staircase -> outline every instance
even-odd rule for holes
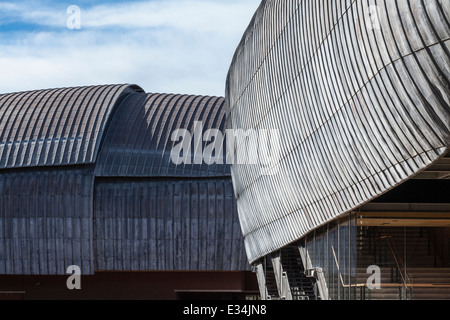
[[[358,237],[357,283],[364,284],[370,275],[366,273],[369,265],[378,265],[381,269],[381,282],[384,286],[379,290],[370,290],[366,288],[364,293],[358,290],[357,299],[388,300],[408,299],[423,300],[450,300],[450,268],[436,268],[436,258],[433,241],[427,228],[407,228],[379,227],[377,228],[360,228]],[[403,266],[399,269],[393,258],[393,251],[398,253],[396,255],[400,266],[402,261],[406,267],[406,275]],[[400,286],[407,278],[413,286],[406,290]],[[390,247],[386,236],[390,236],[395,248]],[[399,273],[403,271],[403,277]]]
[[[316,294],[314,289],[315,283],[315,279],[305,275],[305,270],[301,258],[298,247],[296,245],[283,248],[281,252],[281,258],[283,269],[287,276],[289,283],[293,300],[316,300]]]
[[[264,272],[266,279],[265,278],[268,295],[270,298],[270,300],[280,300],[280,299],[277,286],[276,281],[275,275],[272,263],[270,261],[266,261],[264,268]]]
[[[450,268],[409,268],[408,271],[411,278],[413,284],[417,286],[413,288],[413,300],[450,300],[450,286],[441,286],[444,284],[450,285]],[[425,283],[427,287],[422,287]],[[431,287],[429,286],[431,283]]]
[[[401,281],[391,280],[397,276],[395,268],[381,268],[381,284],[396,284],[390,287],[386,287],[382,286],[382,288],[378,290],[370,290],[366,287],[358,287],[356,294],[357,300],[399,300],[404,299],[404,295],[407,294],[408,299],[412,293],[409,291],[404,291],[400,285]],[[366,274],[367,268],[357,268],[357,283],[361,284],[365,284],[370,274]]]

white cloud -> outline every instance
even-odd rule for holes
[[[234,51],[254,12],[259,4],[259,0],[166,0],[162,1],[144,1],[81,9],[82,31],[72,31],[65,28],[66,12],[50,8],[23,6],[19,11],[17,7],[10,9],[20,13],[20,20],[53,28],[49,31],[23,32],[8,37],[0,30],[0,79],[0,92],[7,92],[66,86],[114,83],[135,83],[142,86],[146,91],[215,95],[224,95],[226,75]]]
[[[243,24],[248,24],[249,20],[249,12],[256,11],[255,3],[258,1],[217,1],[204,0],[196,1],[187,1],[166,0],[162,2],[137,2],[133,4],[124,4],[113,7],[108,6],[96,7],[91,10],[87,10],[83,15],[83,24],[87,27],[107,27],[116,26],[132,28],[169,27],[187,31],[206,32],[213,32],[219,35],[226,33],[242,32],[241,28]]]

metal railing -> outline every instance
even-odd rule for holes
[[[385,234],[381,235],[377,227],[371,228],[371,229],[374,234],[375,243],[373,243],[372,236],[369,232],[369,247],[376,259],[375,263],[381,265],[388,266],[392,266],[391,273],[391,282],[398,281],[398,276],[402,277],[401,278],[400,284],[393,283],[389,286],[399,286],[400,293],[399,294],[402,299],[412,299],[413,294],[412,290],[414,286],[408,273],[404,261],[393,236]],[[379,245],[379,241],[384,241],[387,245],[388,251],[384,245]],[[394,269],[395,271],[395,280],[394,277]]]
[[[346,284],[340,270],[340,266],[334,247],[335,246],[331,246],[332,251],[333,253],[334,259],[337,269],[341,285],[344,288],[356,289],[359,288],[360,290],[360,298],[361,300],[365,300],[366,296],[366,287],[369,286],[365,283],[366,284],[360,284],[356,283],[352,284]],[[370,299],[370,289],[369,291],[369,301]],[[354,292],[354,296],[356,297],[356,292]]]
[[[386,240],[390,250],[396,266],[399,272],[402,279],[402,283],[408,284],[412,284],[406,268],[404,262],[398,249],[398,247],[393,237],[389,235],[383,235],[376,239],[381,240]]]

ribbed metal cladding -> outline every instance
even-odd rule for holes
[[[101,86],[54,89],[0,95],[0,270],[0,274],[59,275],[66,274],[66,268],[71,265],[77,265],[81,267],[83,274],[94,274],[94,263],[93,197],[94,189],[94,164],[103,136],[116,107],[129,94],[143,90],[133,85],[109,85]]]
[[[240,227],[231,179],[227,178],[184,180],[176,180],[109,178],[97,180],[95,192],[95,234],[96,270],[120,271],[124,270],[145,271],[149,270],[158,271],[170,270],[195,271],[238,271],[249,270]]]
[[[179,129],[187,130],[192,138],[192,160],[194,156],[196,121],[198,128],[203,127],[199,136],[203,149],[209,142],[204,142],[203,133],[210,129],[224,130],[226,122],[224,104],[224,98],[218,97],[180,95],[172,94],[154,94],[136,93],[126,98],[120,106],[106,135],[104,146],[100,154],[96,172],[97,176],[134,176],[161,177],[230,176],[230,169],[223,160],[221,164],[206,164],[204,160],[198,163],[176,165],[171,159],[171,152],[178,141],[172,141],[172,133]],[[225,154],[225,147],[223,147],[222,153]]]
[[[94,273],[93,246],[93,225],[92,221],[93,211],[93,181],[92,168],[63,168],[53,167],[7,172],[1,172],[0,177],[0,274],[51,275],[64,275],[68,266],[79,265],[85,275]]]
[[[302,237],[312,230],[364,204],[408,179],[429,166],[450,149],[450,101],[449,90],[450,68],[450,2],[445,0],[358,1],[266,0],[261,3],[236,52],[228,76],[226,93],[227,127],[237,129],[277,129],[281,137],[281,152],[276,165],[279,173],[272,175],[263,175],[257,166],[232,165],[232,173],[247,253],[250,263]]]
[[[121,103],[106,133],[96,166],[95,200],[95,245],[97,270],[120,270],[153,271],[172,270],[197,271],[236,271],[249,270],[239,222],[229,166],[225,160],[225,143],[218,163],[208,164],[202,158],[200,163],[194,164],[195,146],[201,142],[202,150],[210,143],[203,140],[205,131],[216,129],[224,134],[226,125],[224,98],[216,97],[169,94],[151,94],[137,93],[129,96]],[[184,163],[177,165],[171,160],[171,153],[176,143],[172,138],[172,133],[179,129],[186,130],[191,136],[191,164]]]
[[[93,163],[95,161],[101,138],[106,125],[115,105],[128,94],[143,91],[139,87],[132,85],[108,85],[102,86],[81,87],[43,90],[6,94],[0,95],[0,168],[13,168],[39,166],[81,164]]]

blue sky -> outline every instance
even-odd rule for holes
[[[139,1],[94,1],[82,0],[76,1],[28,0],[22,1],[0,1],[0,93],[59,87],[119,83],[135,83],[148,92],[196,94],[205,95],[224,95],[226,75],[235,50],[261,0],[161,0]],[[72,13],[67,10],[72,4],[80,8],[79,18],[81,29],[69,29]]]

